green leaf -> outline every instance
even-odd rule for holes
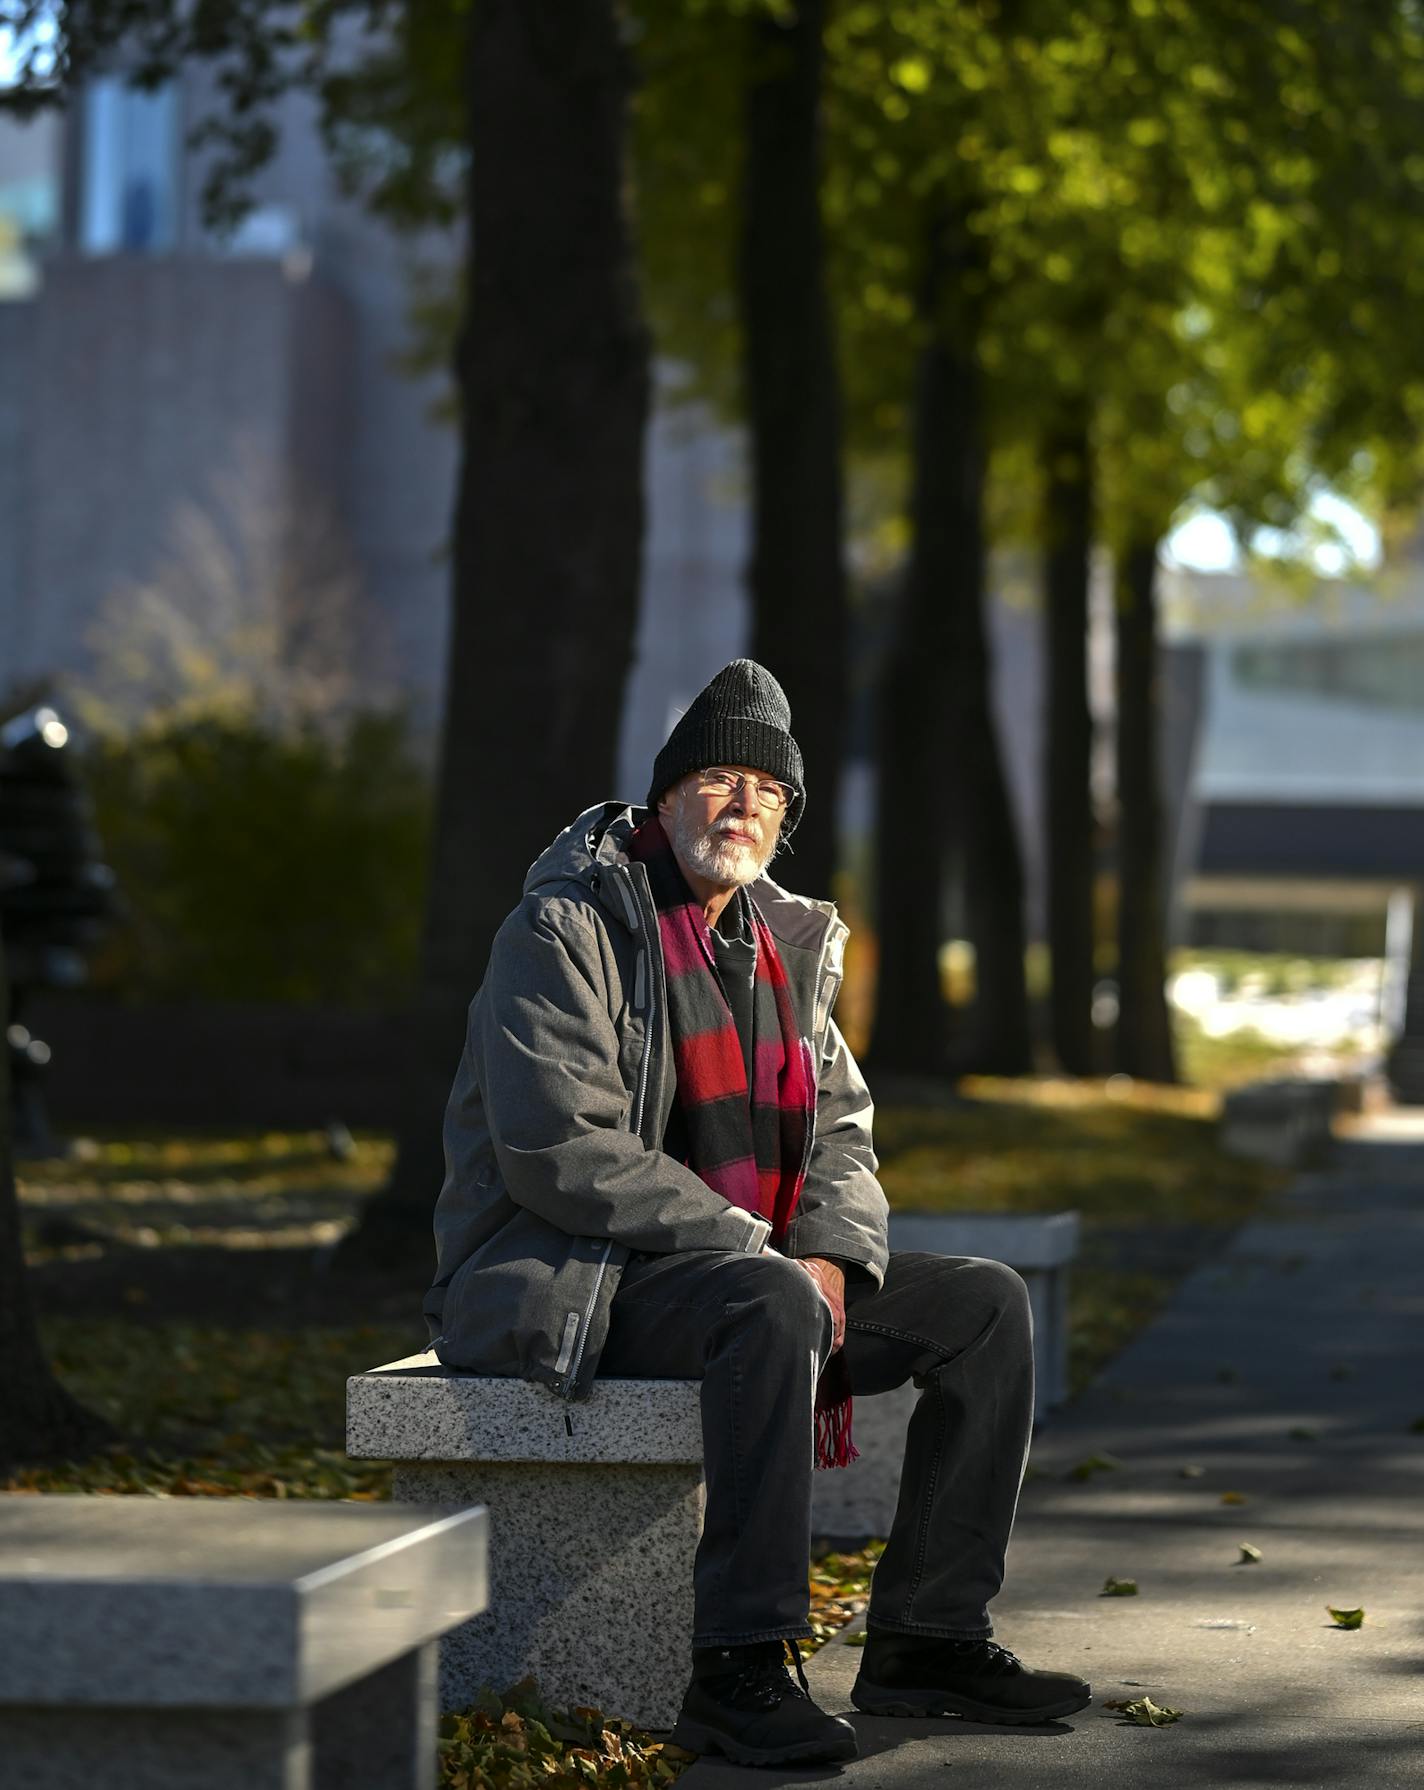
[[[1244,1542],[1240,1545],[1240,1563],[1252,1563],[1259,1562],[1262,1557],[1261,1550],[1250,1543]]]
[[[1327,1606],[1327,1610],[1339,1629],[1353,1630],[1360,1628],[1365,1618],[1365,1610],[1361,1608],[1345,1610]]]
[[[1136,1579],[1119,1579],[1110,1575],[1105,1581],[1100,1596],[1112,1596],[1117,1597],[1136,1596],[1140,1593]]]
[[[1079,1481],[1087,1481],[1097,1472],[1121,1470],[1123,1463],[1118,1458],[1106,1453],[1096,1453],[1075,1464],[1068,1470],[1067,1477]]]
[[[862,1630],[849,1635],[845,1639],[844,1645],[859,1648],[865,1645],[868,1637],[867,1632]]]
[[[1317,1432],[1308,1426],[1296,1425],[1291,1428],[1288,1433],[1290,1439],[1300,1441],[1313,1441],[1317,1439]]]

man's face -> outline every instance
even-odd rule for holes
[[[730,793],[709,787],[700,771],[689,774],[665,794],[658,805],[679,862],[708,882],[725,889],[753,883],[773,856],[787,808],[764,809],[754,786],[771,780],[747,766],[722,767],[751,780]]]

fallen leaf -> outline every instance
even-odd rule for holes
[[[1242,1506],[1249,1501],[1246,1494],[1233,1490],[1229,1490],[1221,1493],[1220,1502],[1225,1505]]]
[[[1200,1465],[1190,1464],[1179,1468],[1179,1476],[1185,1479],[1197,1479],[1205,1477],[1206,1469]]]
[[[1365,1610],[1361,1608],[1345,1610],[1327,1606],[1327,1611],[1334,1620],[1336,1626],[1342,1629],[1353,1630],[1360,1628],[1365,1618]]]
[[[1424,1434],[1424,1414],[1414,1420],[1409,1427],[1410,1433],[1419,1434]]]
[[[1240,1549],[1240,1563],[1252,1563],[1259,1562],[1262,1557],[1261,1550],[1248,1542],[1239,1543]]]
[[[1157,1727],[1167,1725],[1181,1719],[1183,1712],[1169,1707],[1156,1705],[1147,1695],[1142,1698],[1130,1701],[1112,1700],[1105,1702],[1104,1707],[1119,1712],[1127,1723]]]
[[[1077,1463],[1069,1469],[1066,1476],[1072,1479],[1082,1481],[1089,1479],[1097,1472],[1121,1470],[1123,1463],[1117,1457],[1106,1453],[1096,1453]]]
[[[1100,1596],[1135,1596],[1139,1594],[1138,1582],[1133,1579],[1119,1579],[1110,1575],[1105,1580]]]
[[[1290,1439],[1301,1441],[1313,1441],[1317,1439],[1317,1432],[1312,1428],[1302,1425],[1292,1426],[1288,1433]]]
[[[858,1631],[845,1637],[844,1645],[854,1647],[863,1647],[866,1643],[868,1637],[866,1631]]]

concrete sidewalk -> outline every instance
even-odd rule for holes
[[[1424,1416],[1424,1144],[1354,1138],[1338,1145],[1330,1169],[1301,1178],[1273,1216],[1245,1227],[1221,1260],[1188,1278],[1170,1307],[1036,1443],[996,1617],[996,1636],[1030,1663],[1076,1670],[1093,1681],[1094,1706],[1065,1722],[1018,1730],[957,1722],[872,1719],[850,1711],[849,1692],[860,1653],[839,1639],[808,1662],[812,1690],[828,1709],[853,1713],[863,1756],[843,1769],[773,1774],[701,1760],[680,1781],[689,1790],[839,1780],[856,1790],[890,1790],[953,1774],[963,1783],[1002,1790],[1290,1785],[1383,1787],[1424,1784],[1424,1436],[1410,1427]],[[1145,1695],[1185,1712],[1182,1721],[1160,1730],[1126,1725],[1102,1703]],[[1325,1605],[1367,1610],[1359,1631],[1336,1630]],[[1138,1597],[1099,1597],[1107,1576],[1137,1579]],[[1098,1454],[1122,1464],[1076,1480],[1071,1469]],[[1240,1564],[1241,1542],[1260,1548],[1259,1563]]]

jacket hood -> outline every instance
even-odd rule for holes
[[[527,872],[523,891],[525,896],[571,880],[582,883],[598,899],[605,875],[610,871],[626,876],[636,868],[640,875],[632,879],[644,900],[651,901],[640,866],[634,866],[624,850],[629,835],[649,815],[648,807],[607,800],[584,811],[554,839]],[[787,891],[763,872],[749,889],[772,934],[780,941],[802,948],[816,949],[830,926],[845,930],[832,902],[810,899]],[[635,930],[636,922],[624,903],[612,898],[600,904]]]
[[[555,884],[575,879],[596,888],[595,873],[603,867],[628,862],[622,844],[646,815],[647,809],[615,801],[605,801],[586,810],[558,835],[528,869],[522,891],[526,896]]]

